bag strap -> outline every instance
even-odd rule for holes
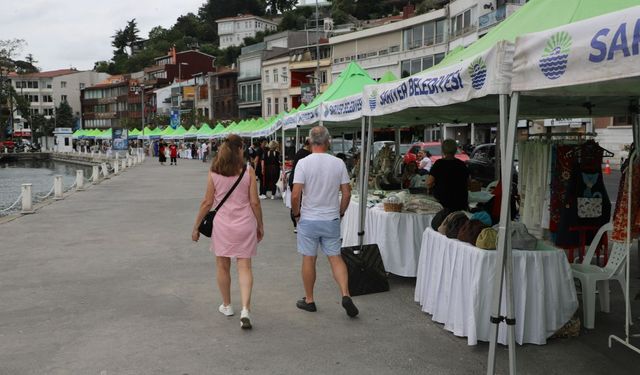
[[[247,167],[248,166],[244,165],[241,173],[236,181],[229,191],[228,191],[224,197],[212,212],[216,213],[226,201],[239,184],[243,177],[245,173]]]

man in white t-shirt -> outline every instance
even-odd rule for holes
[[[309,138],[312,154],[299,161],[294,175],[292,197],[293,216],[298,222],[297,244],[298,250],[303,256],[302,274],[305,296],[295,304],[300,309],[313,312],[317,310],[313,296],[313,291],[316,278],[316,263],[318,246],[327,255],[334,277],[340,288],[342,295],[342,305],[349,317],[355,317],[359,312],[349,294],[347,268],[341,256],[340,220],[349,205],[351,195],[348,172],[343,161],[327,153],[330,143],[330,134],[325,127],[317,126],[311,129]],[[339,192],[343,193],[340,199]],[[299,204],[302,196],[302,205]]]

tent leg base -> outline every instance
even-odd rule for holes
[[[612,346],[612,340],[616,341],[630,349],[638,354],[640,354],[640,348],[637,347],[628,342],[628,337],[627,340],[624,340],[615,335],[610,335],[608,341],[608,345],[610,349]],[[632,335],[635,336],[639,336],[637,335]]]

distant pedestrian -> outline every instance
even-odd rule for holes
[[[159,146],[158,151],[159,161],[161,165],[165,165],[164,164],[166,161],[165,149],[165,145],[163,141],[159,141]]]
[[[170,165],[177,165],[177,159],[178,151],[178,147],[176,146],[174,141],[172,141],[169,147],[170,157]]]
[[[197,159],[197,150],[196,145],[197,144],[193,143],[191,145],[191,159]]]
[[[309,136],[312,154],[299,161],[297,165],[293,183],[292,203],[293,215],[298,221],[297,246],[299,253],[303,256],[302,273],[305,295],[295,305],[300,309],[312,312],[317,310],[314,298],[314,287],[316,276],[316,265],[318,246],[327,255],[335,280],[339,286],[342,296],[342,305],[349,317],[355,317],[359,313],[350,296],[348,288],[348,274],[346,266],[341,256],[341,244],[340,221],[349,205],[351,195],[348,172],[343,161],[327,153],[330,143],[330,133],[324,126],[317,126],[311,129]],[[338,198],[341,191],[341,199]]]
[[[275,199],[276,191],[277,193],[277,182],[280,177],[281,155],[279,151],[279,146],[278,142],[274,140],[269,143],[269,147],[264,157],[263,166],[265,173],[265,180],[266,190],[271,192],[271,200]]]
[[[451,139],[447,139],[442,142],[442,151],[443,157],[434,163],[427,179],[427,187],[433,191],[433,195],[443,207],[452,211],[461,210],[468,210],[468,194],[469,172],[465,163],[455,157],[458,147],[455,141]]]
[[[219,312],[226,316],[234,315],[231,299],[230,286],[231,282],[230,271],[231,258],[236,258],[242,303],[241,318],[241,327],[245,329],[252,327],[250,316],[250,303],[253,280],[251,265],[251,258],[257,254],[257,243],[261,241],[264,234],[261,205],[258,195],[254,169],[249,167],[242,177],[238,185],[214,217],[211,250],[216,254],[216,271],[217,283],[222,296],[223,303],[219,306]],[[199,223],[212,208],[214,204],[218,204],[230,190],[240,176],[245,165],[242,138],[236,135],[230,135],[220,147],[218,155],[213,162],[208,176],[206,192],[198,213],[192,233],[192,241],[198,241],[200,234],[198,230]]]
[[[288,182],[290,191],[293,191],[293,184],[295,173],[296,167],[299,161],[307,156],[311,154],[310,147],[309,139],[307,138],[304,143],[303,147],[295,154],[292,166],[291,173],[290,171]],[[291,208],[290,215],[293,222],[294,228],[294,233],[297,233],[297,221],[294,217],[293,208]],[[298,207],[298,213],[300,208]]]
[[[203,142],[201,146],[201,154],[203,163],[206,163],[208,154],[208,144],[205,142]]]

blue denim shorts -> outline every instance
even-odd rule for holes
[[[340,255],[341,245],[340,220],[336,219],[334,220],[324,221],[300,220],[297,226],[297,245],[299,253],[306,256],[317,256],[319,246],[327,256],[335,256]]]

